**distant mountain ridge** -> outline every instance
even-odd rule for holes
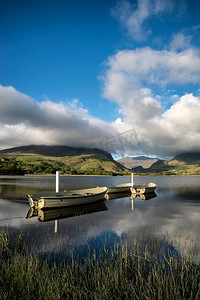
[[[86,174],[107,175],[128,174],[128,169],[137,174],[162,175],[200,175],[200,152],[179,154],[169,161],[151,158],[143,156],[135,157],[126,157],[115,161],[110,153],[100,149],[80,148],[61,146],[32,145],[30,146],[23,146],[0,150],[0,174],[54,174],[57,169],[63,174]]]
[[[152,164],[149,168],[145,169],[141,167],[137,167],[133,169],[136,172],[155,174],[172,175],[200,175],[200,152],[196,152],[194,153],[187,153],[179,154],[169,161],[163,160],[159,160]]]
[[[145,156],[138,156],[136,157],[132,157],[132,159],[137,160],[153,160],[158,158],[152,158]]]
[[[186,153],[180,154],[174,157],[171,161],[171,162],[174,161],[178,161],[186,163],[200,163],[200,152],[195,152],[193,153]]]
[[[128,157],[122,158],[118,160],[117,161],[125,167],[129,169],[135,168],[137,167],[148,168],[158,160],[157,158],[151,158],[144,156],[140,156],[136,157]]]
[[[0,150],[0,154],[13,154],[20,155],[20,153],[27,154],[37,154],[47,156],[59,157],[68,156],[80,155],[84,153],[87,154],[95,153],[98,154],[102,154],[110,158],[111,159],[113,159],[111,154],[103,150],[102,150],[95,148],[81,148],[71,147],[60,145],[56,146],[38,145],[31,145],[27,146],[23,146],[10,148],[8,149]]]

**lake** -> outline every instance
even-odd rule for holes
[[[4,229],[11,233],[15,236],[22,233],[27,244],[31,249],[42,254],[55,254],[64,255],[68,250],[82,256],[88,248],[92,251],[99,251],[105,243],[111,246],[126,244],[129,248],[141,242],[145,248],[148,243],[149,238],[153,238],[158,241],[158,249],[151,250],[159,253],[167,250],[159,245],[159,239],[165,239],[170,240],[173,251],[180,253],[190,254],[196,251],[199,255],[200,243],[199,239],[200,225],[200,177],[196,176],[181,177],[177,176],[166,177],[152,176],[135,176],[134,180],[136,184],[151,182],[155,182],[158,186],[156,190],[156,194],[153,198],[147,199],[137,197],[131,200],[129,195],[118,195],[117,198],[107,200],[94,204],[73,208],[62,209],[50,211],[44,211],[38,220],[39,216],[30,213],[28,201],[26,199],[26,194],[30,193],[47,192],[55,191],[55,176],[0,176],[0,229]],[[109,177],[105,176],[60,176],[60,191],[65,190],[111,185],[128,182],[130,181],[130,177],[124,176]]]

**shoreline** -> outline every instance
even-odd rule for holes
[[[76,177],[129,177],[132,175],[103,175],[81,174],[61,174],[58,176],[63,177],[67,177],[71,176]],[[134,174],[134,177],[195,177],[193,176],[199,177],[200,175],[196,174],[182,175],[172,175],[154,174],[148,174],[142,175]],[[13,175],[8,175],[0,174],[0,178],[3,177],[18,177],[22,178],[27,177],[56,177],[56,174],[31,174],[17,175],[11,174]]]

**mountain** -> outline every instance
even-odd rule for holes
[[[184,153],[176,156],[169,162],[175,162],[175,161],[184,163],[185,164],[200,164],[200,152],[195,152],[197,153]]]
[[[122,158],[116,161],[118,162],[125,167],[129,169],[135,168],[137,167],[148,168],[154,163],[159,160],[156,158],[151,158],[144,156],[141,156],[137,157],[128,157]]]
[[[144,156],[139,156],[137,157],[133,157],[132,159],[141,161],[142,159],[142,161],[146,160],[150,160],[155,158],[152,158]],[[156,160],[157,160],[157,159],[156,158]]]
[[[159,160],[146,169],[141,170],[143,169],[134,168],[134,172],[138,173],[142,173],[166,175],[200,175],[200,152],[195,152],[197,153],[184,153],[176,156],[172,159],[169,161],[163,160]]]
[[[64,146],[56,146],[36,145],[29,145],[31,146],[27,146],[15,147],[3,150],[0,150],[0,154],[24,155],[29,154],[36,154],[46,156],[59,157],[70,156],[74,156],[83,154],[101,154],[106,156],[111,159],[112,159],[112,155],[109,153],[103,150],[97,149],[83,148],[79,148]]]
[[[0,151],[0,174],[21,174],[22,170],[26,174],[54,174],[57,170],[61,172],[61,174],[106,174],[104,175],[123,173],[127,171],[125,168],[113,159],[111,154],[103,150],[98,149],[80,148],[76,148],[64,146],[31,145],[31,146],[16,147]]]
[[[105,151],[99,149],[79,148],[63,146],[58,146],[32,145],[12,148],[3,150],[0,151],[0,175],[5,174],[14,174],[18,175],[27,174],[53,174],[58,170],[62,174],[92,174],[107,175],[128,174],[128,169],[132,169],[134,173],[142,175],[142,174],[157,175],[200,175],[200,152],[179,154],[169,161],[149,158],[143,156],[131,158],[132,157],[126,157],[117,161],[113,159],[111,154]]]

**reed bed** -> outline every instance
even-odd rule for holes
[[[98,257],[94,251],[84,259],[75,260],[72,255],[67,254],[63,261],[58,263],[47,258],[43,259],[37,254],[29,253],[20,234],[14,241],[6,231],[0,231],[0,299],[110,299],[200,299],[200,262],[194,262],[192,255],[188,256],[175,255],[169,250],[167,255],[155,256],[149,253],[147,247],[134,246],[130,249],[125,245],[121,245],[117,244],[110,249],[106,244]],[[157,241],[152,239],[152,246],[158,247]]]

